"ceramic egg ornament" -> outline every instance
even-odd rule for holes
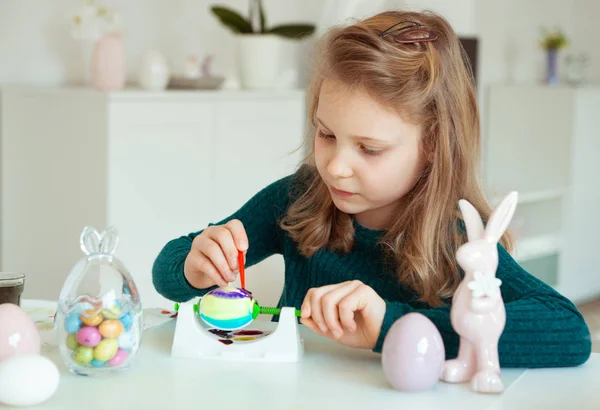
[[[438,381],[444,369],[445,349],[441,335],[435,325],[425,316],[419,313],[412,312],[403,316],[395,322],[389,330],[384,340],[382,351],[382,367],[387,379],[396,390],[417,392],[431,389]]]
[[[56,392],[60,381],[60,374],[56,365],[50,360],[43,356],[35,354],[22,354],[11,357],[0,363],[0,402],[10,406],[33,406],[46,401]]]
[[[7,303],[0,305],[0,363],[5,360],[15,355],[22,354],[39,354],[41,345],[39,332],[30,316],[25,311],[15,304]]]

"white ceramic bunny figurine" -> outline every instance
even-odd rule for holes
[[[456,359],[446,361],[442,377],[443,381],[454,383],[470,381],[472,390],[483,393],[500,393],[504,390],[499,363],[498,348],[498,341],[504,329],[506,319],[504,302],[500,290],[501,281],[496,276],[498,261],[497,244],[512,219],[518,200],[518,192],[510,192],[494,210],[485,228],[478,211],[467,200],[460,200],[459,205],[467,229],[468,242],[460,247],[456,254],[457,261],[466,273],[454,295],[450,314],[452,326],[460,337],[459,353]]]

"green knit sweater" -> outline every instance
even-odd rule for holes
[[[300,308],[307,291],[311,288],[357,279],[373,288],[386,301],[386,311],[381,331],[374,352],[380,352],[387,332],[395,321],[407,312],[419,312],[429,318],[438,328],[444,341],[447,358],[457,357],[459,339],[450,322],[450,306],[432,308],[416,300],[415,295],[401,285],[384,265],[382,249],[377,243],[383,232],[370,230],[355,222],[355,247],[351,253],[342,255],[321,248],[310,259],[300,255],[295,244],[277,224],[291,202],[293,174],[273,183],[259,192],[234,214],[215,224],[222,224],[231,219],[239,219],[244,224],[250,244],[246,258],[246,266],[251,266],[274,254],[282,254],[285,262],[285,283],[278,305]],[[589,330],[581,314],[571,302],[553,289],[524,270],[500,244],[497,277],[502,280],[501,291],[506,307],[506,326],[499,342],[500,363],[502,367],[527,367],[531,368],[573,366],[584,363],[591,354],[591,339]],[[169,300],[183,302],[203,295],[211,289],[197,289],[191,286],[184,277],[184,263],[194,238],[200,231],[168,241],[153,264],[153,283],[157,291]]]

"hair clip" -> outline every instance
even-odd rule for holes
[[[415,22],[409,21],[403,21],[393,25],[379,34],[379,37],[383,39],[388,36],[391,35],[395,42],[407,44],[412,43],[430,42],[436,40],[437,36],[434,32]],[[398,26],[401,27],[394,28]]]

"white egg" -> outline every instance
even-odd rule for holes
[[[39,355],[16,355],[0,363],[0,402],[12,406],[32,406],[43,402],[49,399],[57,390],[60,379],[60,375],[58,369],[54,363],[46,357]]]

